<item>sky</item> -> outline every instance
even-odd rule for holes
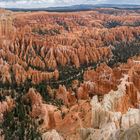
[[[7,8],[41,8],[50,7],[65,6],[81,4],[133,4],[140,5],[140,0],[0,0],[0,7]]]

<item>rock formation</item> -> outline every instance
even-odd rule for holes
[[[7,134],[22,134],[18,131],[24,119],[20,119],[17,117],[25,115],[36,123],[28,126],[38,125],[36,130],[41,134],[43,140],[105,140],[116,140],[139,139],[140,109],[140,51],[139,46],[140,26],[140,17],[139,10],[132,10],[108,8],[98,8],[91,11],[61,13],[37,12],[12,12],[0,9],[0,120],[2,124],[13,118],[12,122],[18,121],[15,127],[15,132],[11,132],[14,128],[10,128],[10,122],[6,130]],[[13,116],[5,118],[6,113]],[[12,139],[18,139],[16,136]]]
[[[56,130],[52,130],[51,132],[47,132],[42,135],[42,140],[64,140],[57,132]]]

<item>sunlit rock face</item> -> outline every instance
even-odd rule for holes
[[[55,120],[55,113],[57,113],[57,117],[58,119],[60,115],[61,118],[61,115],[59,111],[58,113],[54,111],[57,111],[57,108],[56,107],[52,105],[46,104],[43,103],[43,100],[41,96],[38,92],[34,91],[36,90],[32,88],[30,89],[29,90],[26,96],[27,101],[29,99],[31,101],[32,107],[32,112],[31,110],[30,115],[34,118],[38,118],[43,121],[42,122],[42,123],[40,127],[41,131],[47,130],[54,127],[56,125]]]
[[[128,110],[129,106],[129,105],[126,104],[126,106],[122,105],[122,107],[118,108],[118,106],[122,104],[121,101],[124,102],[125,100],[127,101],[126,97],[125,96],[126,85],[127,84],[128,75],[125,75],[121,82],[122,83],[118,86],[118,90],[116,91],[110,91],[110,93],[105,95],[104,96],[101,102],[98,101],[98,97],[97,96],[93,97],[92,102],[92,119],[93,127],[96,128],[102,128],[107,122],[111,121],[116,120],[116,124],[118,120],[118,125],[121,116],[121,112],[124,112]],[[114,111],[115,113],[115,114],[113,113]],[[119,110],[120,109],[122,110]],[[117,112],[119,113],[116,113]]]
[[[42,140],[64,140],[57,132],[56,130],[52,130],[51,132],[47,132],[42,135]]]
[[[110,90],[115,89],[116,89],[117,85],[118,85],[120,76],[121,76],[121,71],[119,75],[119,71],[117,71],[118,73],[118,75],[115,74],[115,70],[112,69],[105,64],[101,64],[96,70],[97,71],[93,70],[87,70],[84,74],[84,80],[86,81],[90,81],[90,85],[92,85],[91,90],[91,94],[103,95],[108,93]]]
[[[70,106],[75,104],[77,100],[75,96],[75,93],[72,91],[67,91],[66,87],[61,85],[60,84],[59,88],[56,93],[56,99],[61,99],[65,105]]]
[[[137,134],[139,130],[140,116],[140,111],[138,107],[138,109],[130,108],[133,107],[133,106],[130,101],[131,100],[133,100],[134,99],[130,97],[132,96],[129,96],[127,88],[127,87],[132,84],[129,81],[128,75],[123,75],[125,76],[121,79],[120,86],[119,84],[116,91],[111,90],[108,94],[104,95],[103,99],[100,102],[97,96],[94,96],[91,102],[92,108],[92,115],[91,126],[93,127],[89,128],[85,129],[85,128],[80,130],[80,136],[82,140],[87,139],[85,140],[92,139],[103,140],[101,139],[110,140],[123,139],[123,140],[127,139],[127,136],[131,134],[128,134],[135,129],[137,131],[133,134],[134,135],[129,137],[133,138],[133,137],[137,139],[140,137]],[[135,100],[135,102],[138,102],[140,100]],[[125,132],[121,133],[122,129]]]

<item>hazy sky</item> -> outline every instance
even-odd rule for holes
[[[0,0],[0,7],[7,7],[24,8],[28,8],[43,7],[64,6],[68,5],[85,4],[135,4],[140,5],[140,0]]]

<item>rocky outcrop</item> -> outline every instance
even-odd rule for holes
[[[27,100],[31,101],[32,106],[32,110],[30,114],[33,118],[39,118],[39,120],[42,120],[42,124],[40,126],[41,131],[43,131],[54,127],[55,125],[54,112],[58,109],[54,106],[47,104],[43,103],[43,101],[41,96],[37,91],[36,93],[35,89],[31,88],[27,94],[26,97]]]
[[[52,130],[51,132],[47,132],[42,135],[42,140],[64,140],[58,133],[56,130]]]
[[[3,119],[3,116],[5,112],[9,112],[13,109],[15,104],[13,99],[7,96],[5,101],[0,102],[0,123]]]
[[[91,89],[91,94],[103,95],[108,93],[110,90],[114,90],[116,89],[118,84],[119,84],[119,79],[120,79],[122,75],[120,70],[118,68],[117,72],[117,76],[116,73],[116,71],[112,69],[108,66],[106,64],[102,64],[95,70],[89,70],[85,71],[84,76],[83,75],[85,82],[86,80],[89,86],[90,86],[92,90]]]
[[[137,124],[136,124],[127,129],[122,129],[117,131],[117,132],[114,136],[113,138],[113,136],[109,139],[112,140],[130,140],[134,139],[135,140],[139,140],[140,136],[139,132],[140,134],[140,126]]]
[[[81,128],[86,127],[86,128],[91,126],[91,106],[89,101],[86,101],[82,100],[77,103],[79,104],[76,104],[69,108],[68,109],[62,108],[63,117],[62,121],[58,121],[56,126],[56,130],[57,130],[62,133],[62,135],[65,139],[72,140],[76,140],[78,137],[78,129]]]
[[[31,68],[29,68],[29,70],[27,72],[28,79],[32,79],[31,80],[33,84],[38,84],[42,82],[46,82],[52,79],[57,80],[58,80],[59,76],[59,74],[58,70],[56,70],[53,72],[43,72],[35,70],[34,70]]]
[[[77,100],[75,96],[75,93],[71,90],[67,91],[66,87],[61,85],[60,84],[59,88],[56,93],[55,98],[63,101],[64,104],[68,106],[73,105],[75,104]]]
[[[11,24],[13,24],[12,13],[7,11],[5,11],[1,13],[0,16],[0,38],[2,38],[2,37],[7,39],[12,37],[12,35],[11,35],[13,31],[14,33],[15,29],[13,25]]]
[[[8,64],[1,64],[0,67],[1,67],[0,72],[0,81],[3,83],[11,83],[12,81],[10,72],[10,68]]]
[[[92,113],[92,124],[94,128],[103,128],[101,127],[109,121],[109,120],[114,118],[116,120],[117,122],[117,119],[119,124],[119,120],[121,115],[119,112],[125,112],[127,111],[130,106],[129,104],[124,105],[124,101],[127,101],[127,99],[125,95],[126,93],[125,94],[126,88],[126,84],[129,84],[127,83],[128,77],[126,74],[123,80],[122,78],[121,84],[118,86],[118,90],[116,91],[112,91],[108,94],[104,95],[103,100],[102,98],[101,104],[98,100],[98,98],[97,96],[93,97],[92,102],[92,107],[93,105],[92,110],[93,108]],[[119,105],[121,105],[121,101],[123,102],[122,106]],[[117,115],[116,113],[114,114],[113,112],[118,112]],[[114,117],[116,116],[116,119]]]
[[[80,130],[80,140],[103,140],[101,139],[106,140],[110,140],[110,136],[114,133],[115,133],[117,129],[116,128],[115,124],[113,123],[108,123],[106,126],[100,129],[88,128],[87,129],[83,128]]]
[[[128,129],[134,125],[140,123],[140,110],[138,109],[131,108],[132,106],[131,101],[130,103],[128,102],[132,99],[129,97],[125,96],[127,95],[126,85],[127,87],[130,83],[128,81],[128,75],[124,75],[124,78],[121,79],[121,82],[116,91],[110,91],[108,94],[104,95],[103,99],[101,100],[99,100],[97,96],[94,96],[91,103],[92,107],[92,118],[91,125],[92,123],[92,128],[85,129],[81,129],[79,133],[80,133],[81,140],[89,140],[87,139],[99,140],[103,139],[108,140],[125,139],[125,138],[127,134],[124,134],[124,132],[121,136],[118,131],[119,129],[121,133],[121,129],[127,130]],[[136,133],[135,132],[134,137],[137,137]],[[118,138],[118,133],[119,135],[119,137]]]

